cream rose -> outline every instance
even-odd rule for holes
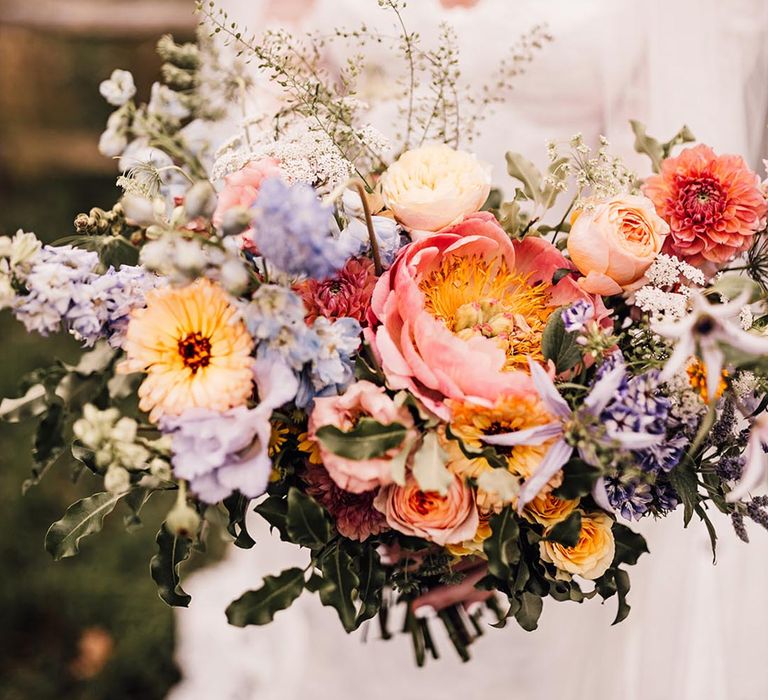
[[[559,570],[591,580],[600,578],[610,566],[615,554],[615,543],[612,531],[613,520],[605,513],[595,512],[582,515],[581,531],[577,544],[573,547],[568,547],[546,540],[540,541],[540,553],[542,560],[554,564]]]
[[[657,215],[653,203],[647,197],[631,195],[620,195],[594,205],[576,219],[569,234],[567,247],[571,259],[585,278],[579,281],[587,292],[606,295],[620,293],[623,289],[638,281],[660,252],[669,231],[667,223]]]
[[[530,522],[534,522],[549,527],[568,518],[578,505],[580,500],[567,500],[559,498],[550,491],[546,493],[542,492],[526,505],[523,511],[523,516]]]
[[[491,166],[477,160],[472,154],[454,149],[444,144],[430,144],[404,152],[387,170],[381,178],[381,189],[384,200],[400,224],[415,231],[435,232],[459,221],[467,215],[479,211],[489,195],[491,182]]]

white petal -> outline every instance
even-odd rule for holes
[[[562,427],[560,423],[553,423],[543,425],[514,432],[501,434],[482,436],[481,440],[488,444],[500,446],[529,445],[540,445],[549,440],[562,434]]]
[[[614,511],[614,509],[610,503],[605,485],[605,481],[604,477],[600,477],[594,484],[591,495],[593,499],[600,508],[610,513]]]
[[[535,472],[521,487],[518,504],[519,513],[527,503],[533,500],[552,477],[561,469],[571,456],[574,449],[563,440],[559,440],[551,447]]]
[[[608,403],[615,395],[620,383],[626,372],[625,368],[623,364],[604,374],[594,386],[589,394],[584,401],[584,404],[592,414],[599,415]]]
[[[718,389],[720,385],[724,360],[723,353],[714,341],[710,339],[708,342],[703,341],[701,344],[701,356],[704,364],[706,375],[708,401],[712,401],[716,397]]]
[[[567,403],[560,395],[546,371],[537,363],[529,357],[528,361],[532,379],[535,387],[547,409],[552,414],[565,418],[571,416],[571,410]]]
[[[758,335],[745,331],[731,323],[722,323],[719,327],[719,331],[716,336],[717,340],[723,342],[747,353],[758,355],[768,354],[768,337]]]
[[[695,349],[695,344],[691,335],[680,339],[676,345],[672,354],[666,363],[659,376],[659,381],[663,383],[670,380],[687,362],[693,354]]]
[[[736,502],[748,495],[750,491],[759,485],[766,475],[765,464],[766,456],[764,452],[759,428],[753,427],[745,453],[745,463],[741,481],[726,496],[726,502]]]
[[[665,437],[663,434],[652,434],[641,432],[619,431],[614,431],[608,430],[607,434],[610,438],[619,442],[624,449],[635,450],[647,448],[662,442]]]

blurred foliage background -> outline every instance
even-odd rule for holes
[[[84,475],[75,483],[68,472],[51,470],[42,483],[22,496],[22,483],[29,474],[33,424],[0,425],[0,658],[0,700],[161,699],[179,676],[173,661],[173,615],[157,597],[149,572],[149,560],[154,552],[154,536],[169,503],[151,502],[143,514],[144,526],[126,535],[119,511],[112,515],[102,533],[84,542],[79,556],[55,564],[42,547],[48,525],[61,516],[69,504],[95,490]],[[96,205],[109,209],[116,198],[115,164],[98,154],[97,141],[110,110],[98,94],[98,84],[117,66],[134,72],[141,97],[145,96],[160,65],[153,48],[161,33],[172,31],[180,38],[190,38],[194,29],[193,0],[0,0],[0,236],[21,228],[35,232],[48,243],[73,232],[73,216]],[[0,314],[0,396],[14,396],[19,378],[32,369],[51,364],[55,356],[71,362],[79,350],[72,339],[31,337],[6,311]]]

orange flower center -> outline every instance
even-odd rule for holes
[[[211,357],[211,343],[209,338],[204,336],[199,332],[194,332],[188,334],[178,342],[178,349],[184,366],[190,369],[194,375],[201,368],[207,367],[210,363]]]
[[[442,496],[437,492],[426,492],[419,490],[413,490],[409,499],[409,505],[412,510],[423,516],[427,515],[442,506],[447,499],[446,497]]]
[[[704,402],[708,402],[707,375],[705,366],[700,360],[696,359],[688,365],[686,369],[691,387],[699,394]],[[727,387],[727,383],[728,373],[723,369],[720,381],[716,393],[716,398],[720,398]]]
[[[504,369],[508,371],[527,367],[527,355],[541,360],[541,337],[548,318],[554,309],[549,305],[546,284],[529,285],[526,277],[509,269],[503,259],[487,259],[476,257],[451,256],[444,258],[440,266],[421,281],[419,287],[425,297],[425,309],[436,318],[444,322],[447,328],[464,340],[479,336],[493,339],[508,357]]]

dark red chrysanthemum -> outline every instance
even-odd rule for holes
[[[389,529],[383,514],[373,507],[373,501],[378,489],[357,494],[345,491],[337,486],[323,466],[308,463],[302,477],[307,485],[307,492],[326,508],[333,519],[340,534],[350,539],[361,541]]]
[[[375,275],[372,261],[366,258],[351,258],[337,275],[322,281],[308,280],[300,283],[294,288],[302,297],[307,310],[306,321],[311,323],[320,316],[333,320],[343,317],[351,317],[364,324],[366,312],[370,304],[371,296],[377,279]]]

